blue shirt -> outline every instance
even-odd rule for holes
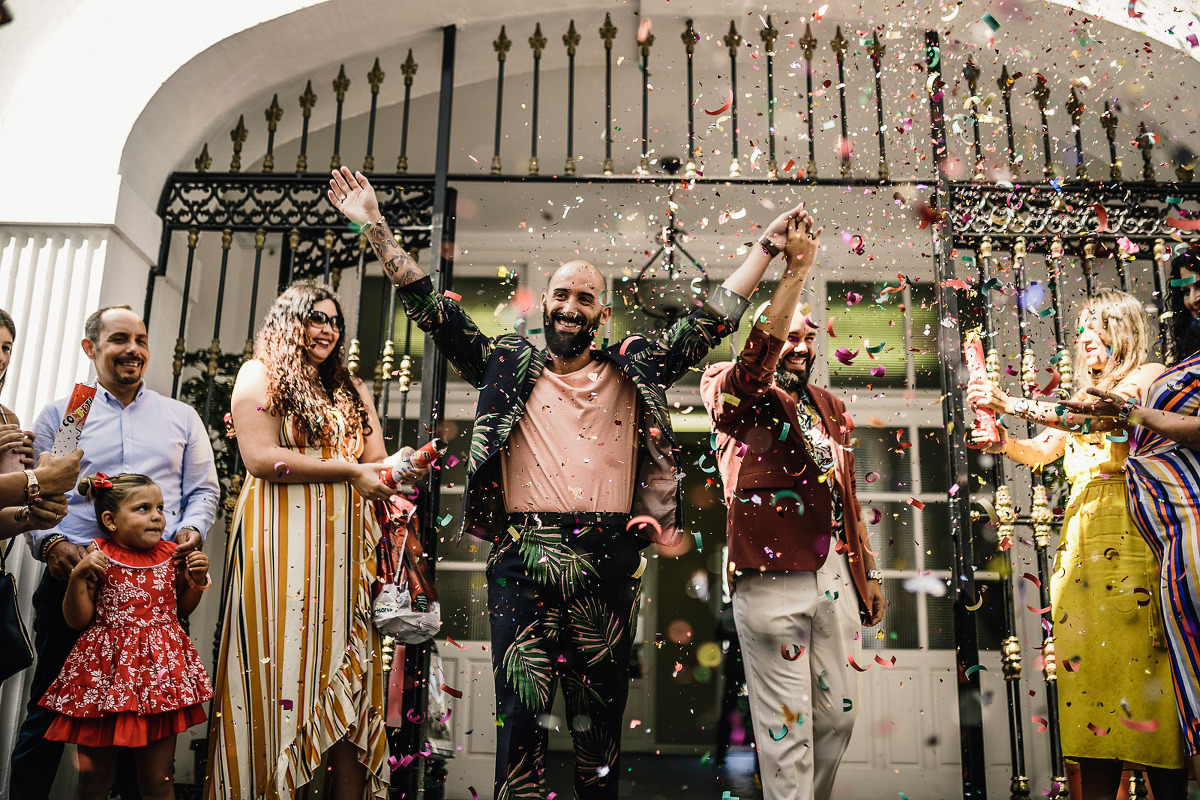
[[[128,407],[99,385],[78,446],[83,450],[80,477],[102,472],[110,476],[129,472],[148,475],[162,490],[166,523],[164,538],[173,540],[179,527],[195,527],[204,537],[215,521],[219,503],[219,486],[209,434],[195,409],[148,389],[144,383]],[[54,532],[61,532],[74,544],[85,545],[105,533],[97,522],[93,505],[73,489],[68,494],[68,513],[56,529],[30,532],[30,546],[35,556],[40,558],[43,541]],[[69,398],[63,398],[46,405],[35,423],[34,457],[51,449]]]

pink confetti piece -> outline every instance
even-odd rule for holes
[[[1048,723],[1045,718],[1038,716],[1032,716],[1030,720],[1038,726],[1036,732],[1044,732],[1048,730]]]
[[[287,464],[283,461],[279,461],[274,464],[274,469],[277,475],[277,476],[290,474],[290,469]]]
[[[293,700],[289,699],[280,699],[279,704],[285,711],[289,711],[293,710],[294,704]]]
[[[452,300],[456,302],[461,301],[462,296],[456,293],[449,290],[445,290],[443,294],[447,298]]]
[[[885,365],[877,365],[870,368],[870,374],[874,377],[878,378],[884,376],[886,372]]]
[[[884,668],[894,668],[896,661],[896,656],[892,656],[889,660],[884,660],[881,656],[875,655],[874,659],[877,664]]]
[[[845,347],[839,347],[835,352],[835,357],[844,365],[848,366],[852,365],[854,359],[858,356],[859,350],[852,351]]]
[[[626,531],[633,530],[636,524],[636,531],[641,531],[648,525],[653,528],[657,537],[661,537],[662,533],[661,525],[652,517],[648,515],[639,515],[630,519],[626,527]]]
[[[786,644],[781,644],[781,656],[787,661],[791,662],[795,661],[804,653],[805,649],[803,645],[796,644],[790,645]]]
[[[848,306],[854,306],[861,302],[863,296],[857,292],[851,291],[846,292],[845,301]]]
[[[1152,732],[1159,730],[1159,722],[1157,718],[1142,721],[1136,720],[1127,720],[1118,716],[1118,718],[1122,725],[1131,730],[1139,732]]]
[[[1023,574],[1023,578],[1030,581],[1036,588],[1041,588],[1042,584],[1041,580],[1036,576],[1031,573],[1027,572]]]
[[[463,692],[459,690],[453,688],[444,683],[441,684],[441,689],[448,694],[457,699],[461,699],[463,696]]]
[[[867,671],[870,667],[869,663],[867,667],[863,667],[857,664],[852,654],[848,654],[847,658],[848,660],[848,664],[857,671],[861,673]]]
[[[920,510],[925,508],[925,504],[921,501],[913,497],[909,497],[908,503],[915,508]]]
[[[1097,230],[1098,233],[1103,233],[1107,231],[1109,222],[1107,213],[1103,206],[1099,203],[1093,203],[1092,206],[1097,215],[1099,226]]]
[[[1097,726],[1093,723],[1089,722],[1087,726],[1090,731],[1094,734],[1098,736],[1107,736],[1111,729],[1102,729]]]
[[[705,109],[704,113],[710,116],[717,116],[725,112],[731,107],[733,100],[733,93],[731,88],[724,103],[718,108],[711,110]]]

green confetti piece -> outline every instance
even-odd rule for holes
[[[850,712],[853,708],[853,700],[849,698],[843,698],[843,712],[846,713]]]
[[[1054,313],[1054,309],[1052,307],[1048,307],[1037,313],[1039,314],[1037,315],[1042,318],[1048,317]]]
[[[790,432],[790,422],[784,421],[781,432],[779,436],[779,441],[785,441]]]
[[[974,673],[980,671],[987,671],[986,666],[979,664],[967,668],[964,673],[966,677],[970,677]]]
[[[1128,431],[1123,431],[1118,435],[1107,434],[1105,438],[1109,441],[1116,443],[1123,443],[1128,441]]]
[[[769,729],[768,730],[772,739],[777,742],[782,740],[786,736],[788,729],[786,724],[782,726],[782,727],[778,735],[774,732]]]
[[[1000,23],[989,13],[985,13],[981,18],[984,23],[989,27],[992,32],[994,32],[1000,28]]]
[[[983,283],[983,287],[985,291],[1000,290],[1003,288],[1003,284],[997,277],[992,277]]]
[[[452,513],[447,513],[442,517],[437,520],[439,526],[444,526],[448,524],[452,521],[453,517]]]
[[[826,598],[832,602],[837,600],[839,596],[839,592],[826,590],[825,593]]]
[[[702,543],[702,539],[701,535],[699,531],[693,531],[693,536],[695,540],[696,546],[696,550],[698,553],[703,551]]]
[[[824,676],[827,674],[827,670],[822,670],[818,675],[816,680],[819,687],[824,690],[828,691],[830,687],[826,681]]]
[[[879,353],[883,350],[886,345],[886,342],[882,341],[877,345],[873,346],[868,346],[866,349],[868,353],[874,355]]]
[[[1169,283],[1171,287],[1181,287],[1190,285],[1196,282],[1198,276],[1192,275],[1187,277],[1176,279],[1171,279]]]
[[[1181,205],[1183,201],[1182,197],[1169,196],[1164,201],[1169,205]]]

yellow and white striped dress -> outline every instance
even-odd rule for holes
[[[326,750],[343,738],[354,744],[368,771],[368,797],[386,798],[388,749],[383,718],[384,684],[380,658],[380,638],[371,621],[371,586],[376,573],[375,554],[380,533],[370,507],[347,483],[311,484],[278,483],[249,476],[239,496],[227,556],[228,592],[220,653],[214,674],[216,694],[209,738],[209,765],[204,798],[292,799],[300,787],[312,780]],[[335,445],[312,447],[289,415],[281,419],[281,445],[314,458],[356,462],[363,449],[363,435],[346,436],[342,415],[334,411]]]

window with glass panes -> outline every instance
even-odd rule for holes
[[[825,282],[826,318],[834,336],[821,342],[829,387],[851,392],[858,494],[877,564],[884,574],[884,593],[890,604],[880,628],[863,642],[868,649],[952,649],[954,645],[953,596],[950,589],[953,546],[948,533],[946,498],[950,488],[940,401],[940,382],[936,327],[940,324],[930,283],[909,283],[896,292],[898,282],[830,281]],[[973,530],[978,583],[983,603],[978,612],[980,647],[996,648],[1003,637],[1003,611],[996,558],[995,530],[982,521]],[[991,457],[971,451],[970,475],[983,475]],[[859,352],[845,363],[836,353],[840,347]]]

